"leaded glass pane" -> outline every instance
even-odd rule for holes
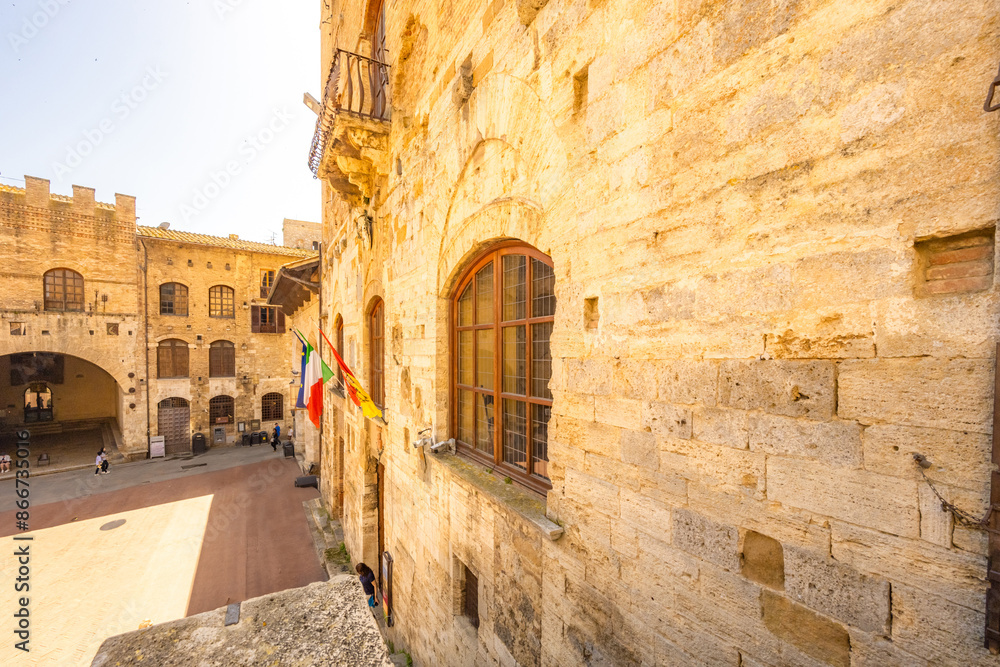
[[[553,327],[553,322],[546,322],[532,326],[532,368],[531,395],[538,398],[551,399],[552,395],[549,386],[552,370],[550,346],[550,340]]]
[[[458,333],[459,341],[458,366],[458,383],[469,386],[473,385],[474,354],[473,337],[473,331],[463,331]]]
[[[476,386],[494,392],[494,329],[476,331],[477,347],[477,359]]]
[[[482,268],[476,275],[475,281],[476,287],[476,324],[482,324],[493,323],[494,319],[493,270],[492,262]]]
[[[503,455],[503,461],[526,470],[527,464],[526,413],[526,403],[506,398],[503,402],[504,410],[504,416],[503,428],[504,432]]]
[[[551,414],[551,407],[534,404],[532,408],[532,458],[533,474],[548,479],[547,465],[548,461],[547,448],[547,427]]]
[[[503,321],[524,319],[526,315],[526,257],[522,255],[504,255],[503,260]]]
[[[526,379],[526,334],[524,325],[503,328],[503,392],[525,395]]]
[[[553,269],[546,264],[532,257],[532,317],[554,316],[556,301],[554,291],[555,279]]]
[[[473,445],[473,421],[474,395],[472,391],[459,389],[458,392],[458,439],[464,443],[469,445]]]
[[[473,295],[472,284],[470,283],[463,292],[458,302],[458,325],[462,327],[473,325]]]

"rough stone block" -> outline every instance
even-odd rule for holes
[[[795,646],[807,654],[837,667],[849,667],[851,662],[850,654],[851,648],[849,633],[845,627],[794,602],[783,596],[765,589],[762,593],[763,618],[765,626],[776,636]]]
[[[835,379],[833,363],[828,361],[796,361],[774,360],[770,361],[724,361],[721,368],[719,394],[721,404],[730,407],[749,410],[761,410],[775,414],[816,419],[829,419],[833,414],[835,402]]]
[[[612,387],[612,361],[605,359],[565,359],[566,388],[568,391],[599,396],[610,394]]]
[[[749,416],[746,411],[740,410],[706,408],[695,408],[692,415],[693,427],[693,438],[701,442],[732,447],[738,449],[744,449],[748,448],[749,432]]]
[[[868,632],[888,634],[890,622],[890,583],[883,579],[866,575],[849,566],[840,563],[824,555],[795,547],[785,549],[785,593],[791,598],[826,615]]]
[[[719,369],[719,361],[671,360],[657,361],[656,381],[657,385],[657,394],[660,400],[678,404],[699,404],[711,407],[716,404]]]
[[[855,422],[838,421],[820,422],[762,414],[750,417],[749,446],[752,451],[760,451],[770,454],[786,455],[808,458],[840,467],[855,468],[861,466],[862,458],[861,427]]]
[[[652,362],[647,360],[631,359],[624,359],[614,365],[612,375],[612,394],[617,397],[639,400],[649,400],[656,397],[656,370]]]
[[[620,428],[592,421],[586,421],[555,414],[550,422],[549,431],[550,439],[562,441],[582,452],[588,452],[607,457],[619,457],[620,449],[619,441],[622,433]]]
[[[659,465],[659,455],[655,434],[643,431],[622,430],[621,441],[621,460],[625,463],[641,466],[655,471]]]
[[[929,667],[929,663],[924,659],[901,650],[894,642],[882,636],[864,632],[853,628],[849,628],[851,643],[852,667]]]
[[[703,444],[693,441],[668,439],[660,442],[660,472],[665,474],[674,473],[703,485],[721,490],[727,490],[751,496],[762,501],[765,496],[765,454],[727,447]]]
[[[641,429],[642,402],[637,400],[620,398],[612,396],[597,397],[595,409],[595,421],[627,429]]]
[[[884,359],[842,362],[838,382],[838,412],[841,417],[867,423],[888,422],[905,425],[989,433],[991,428],[992,399],[992,362],[986,360],[946,359]]]
[[[588,474],[622,488],[629,488],[637,492],[640,487],[640,480],[638,476],[638,470],[636,466],[628,463],[624,463],[617,457],[609,458],[587,452],[585,456],[582,471]]]
[[[933,463],[932,467],[926,470],[927,476],[936,482],[972,489],[988,483],[989,478],[992,443],[989,435],[970,431],[955,431],[883,424],[867,427],[862,435],[863,445],[864,467],[873,472],[922,481],[919,469],[912,458],[912,453],[921,453]]]
[[[680,475],[672,472],[661,473],[639,468],[639,491],[648,497],[653,498],[667,505],[676,506],[687,504],[687,480]]]
[[[739,570],[739,555],[738,551],[739,533],[736,527],[717,523],[701,515],[686,509],[676,509],[673,514],[673,544],[683,550],[735,573]]]
[[[941,501],[935,494],[929,485],[922,484],[918,487],[920,516],[920,535],[921,539],[946,548],[952,547],[952,530],[954,525],[953,514],[943,509]],[[938,490],[948,501],[952,502],[950,490],[946,487],[938,486]]]
[[[917,507],[917,490],[915,482],[859,471],[834,468],[816,462],[771,456],[767,461],[767,495],[768,499],[820,514],[903,536],[919,537],[919,513]]]
[[[906,585],[894,584],[892,600],[893,628],[892,633],[893,643],[908,652],[918,655],[936,665],[960,665],[964,667],[995,666],[998,659],[983,647],[985,622],[981,600],[975,609],[953,604],[947,600]]]
[[[893,584],[894,596],[897,583],[903,583],[970,608],[980,608],[983,603],[986,586],[986,560],[983,556],[944,548],[919,540],[902,538],[840,522],[833,522],[831,552],[836,561],[890,580]]]
[[[658,501],[627,489],[622,489],[620,493],[620,516],[622,521],[631,523],[650,535],[665,542],[670,542],[671,530],[671,507],[663,504]]]
[[[570,417],[582,421],[595,421],[595,397],[591,395],[578,394],[570,392],[561,392],[554,389],[552,392],[554,401],[552,411],[553,415]]]
[[[571,468],[566,470],[566,496],[586,506],[591,507],[608,516],[617,516],[619,509],[619,487]]]
[[[744,533],[742,548],[740,554],[740,574],[752,581],[779,590],[783,590],[785,581],[783,547],[779,541],[754,531],[749,530]]]
[[[670,437],[689,440],[692,436],[692,415],[690,409],[678,407],[670,404],[657,402],[644,402],[642,412],[642,426],[651,430],[652,434],[663,437]]]

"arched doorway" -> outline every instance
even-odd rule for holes
[[[120,460],[125,416],[135,414],[135,396],[123,389],[112,375],[102,367],[81,357],[50,351],[25,351],[0,356],[0,450],[9,449],[16,431],[26,429],[31,433],[31,447],[33,456],[45,455],[53,469],[92,465],[96,452],[102,448],[107,449],[113,460]]]
[[[24,390],[23,420],[25,424],[49,421],[53,421],[53,406],[52,393],[46,383],[33,383]]]
[[[158,435],[164,436],[165,451],[167,455],[191,451],[190,428],[190,406],[187,400],[177,397],[172,397],[160,401],[157,406]]]

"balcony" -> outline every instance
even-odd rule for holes
[[[388,142],[390,109],[388,101],[389,66],[370,58],[339,49],[334,54],[310,151],[309,166],[315,177],[325,179],[350,206],[360,206],[373,196],[376,178],[389,172]]]

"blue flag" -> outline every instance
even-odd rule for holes
[[[302,345],[300,353],[300,362],[301,366],[300,371],[300,384],[297,396],[296,407],[304,409],[307,407],[304,394],[304,384],[306,372],[307,356],[307,351],[308,349],[304,341],[296,334],[295,334]]]

